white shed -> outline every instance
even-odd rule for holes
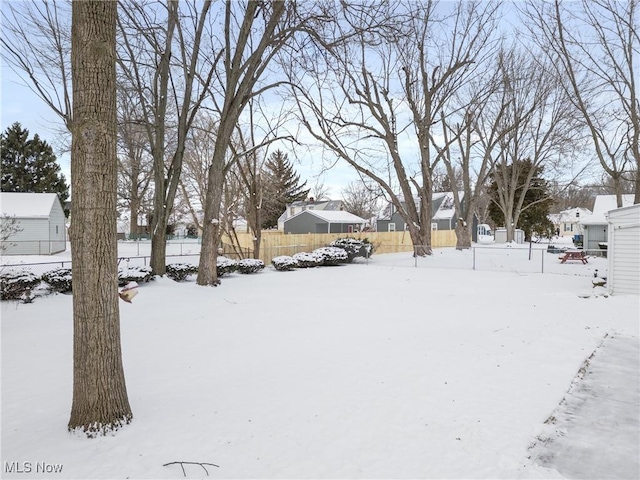
[[[1,220],[3,225],[15,218],[19,230],[6,239],[3,238],[1,254],[6,255],[48,255],[58,253],[66,250],[66,236],[64,211],[57,195],[53,193],[23,193],[1,192],[0,199]]]
[[[612,295],[627,294],[640,295],[640,203],[630,206],[612,210],[607,214],[608,228],[608,276],[607,283],[609,291]]]

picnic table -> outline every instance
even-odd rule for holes
[[[567,250],[564,254],[559,256],[561,263],[565,263],[569,260],[573,260],[580,261],[584,264],[588,263],[586,252],[583,250]]]

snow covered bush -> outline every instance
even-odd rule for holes
[[[72,291],[72,270],[70,269],[61,268],[59,269],[53,270],[46,272],[42,275],[42,280],[47,283],[51,291],[55,292],[64,293]]]
[[[175,263],[173,264],[166,265],[166,270],[167,276],[175,281],[179,282],[184,280],[190,275],[196,274],[198,271],[198,267],[194,265],[182,263]]]
[[[255,273],[265,268],[264,261],[257,259],[242,259],[237,262],[237,269],[240,273],[245,274]]]
[[[279,271],[289,271],[297,267],[298,267],[298,261],[294,258],[290,256],[286,256],[277,256],[272,259],[272,263],[275,269]]]
[[[11,270],[0,273],[0,300],[18,300],[24,298],[31,298],[31,290],[40,284],[41,280],[28,270]]]
[[[223,256],[217,256],[217,275],[220,276],[234,272],[237,268],[237,263],[236,261]]]
[[[342,248],[348,253],[347,262],[352,263],[353,259],[360,256],[367,258],[373,254],[373,244],[366,238],[361,240],[355,238],[348,237],[337,239],[330,243],[328,246]]]
[[[313,253],[319,256],[322,260],[322,266],[333,266],[338,265],[342,263],[347,263],[348,259],[347,253],[344,249],[336,247],[322,247],[313,251]]]
[[[307,253],[301,252],[293,255],[293,259],[296,260],[298,268],[311,268],[316,267],[322,265],[323,261],[322,257],[313,253]]]
[[[132,266],[122,270],[118,270],[118,280],[119,286],[123,286],[130,282],[144,283],[153,280],[154,276],[151,267],[145,266]]]

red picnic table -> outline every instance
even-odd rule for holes
[[[575,260],[580,261],[584,264],[588,263],[586,252],[583,250],[569,250],[564,252],[564,254],[558,257],[561,261],[561,263],[565,263],[569,260]]]

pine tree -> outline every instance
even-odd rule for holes
[[[279,217],[286,209],[286,205],[306,198],[311,189],[305,189],[306,181],[300,185],[300,176],[295,172],[287,154],[277,149],[265,162],[265,172],[262,211],[262,228],[272,228],[277,226],[277,221]]]
[[[41,140],[37,134],[29,140],[29,131],[16,122],[8,128],[0,137],[1,165],[2,174],[1,179],[1,191],[6,192],[56,193],[63,204],[69,197],[69,188],[51,147],[46,141]]]
[[[517,185],[508,187],[514,190],[516,201],[524,194],[524,200],[517,216],[517,227],[525,232],[525,239],[530,240],[534,234],[545,235],[550,235],[553,230],[553,225],[548,218],[553,202],[550,192],[550,187],[548,183],[542,176],[544,170],[543,166],[534,166],[530,159],[526,159],[517,162],[515,176],[511,175],[515,166],[511,165],[506,166],[506,176],[502,173],[503,166],[499,165],[490,177],[491,181],[488,192],[492,200],[488,208],[489,216],[497,227],[505,224],[505,216],[498,198],[498,190],[499,186],[495,176],[501,175],[505,178],[515,178]],[[534,170],[529,180],[527,180],[533,167]]]

